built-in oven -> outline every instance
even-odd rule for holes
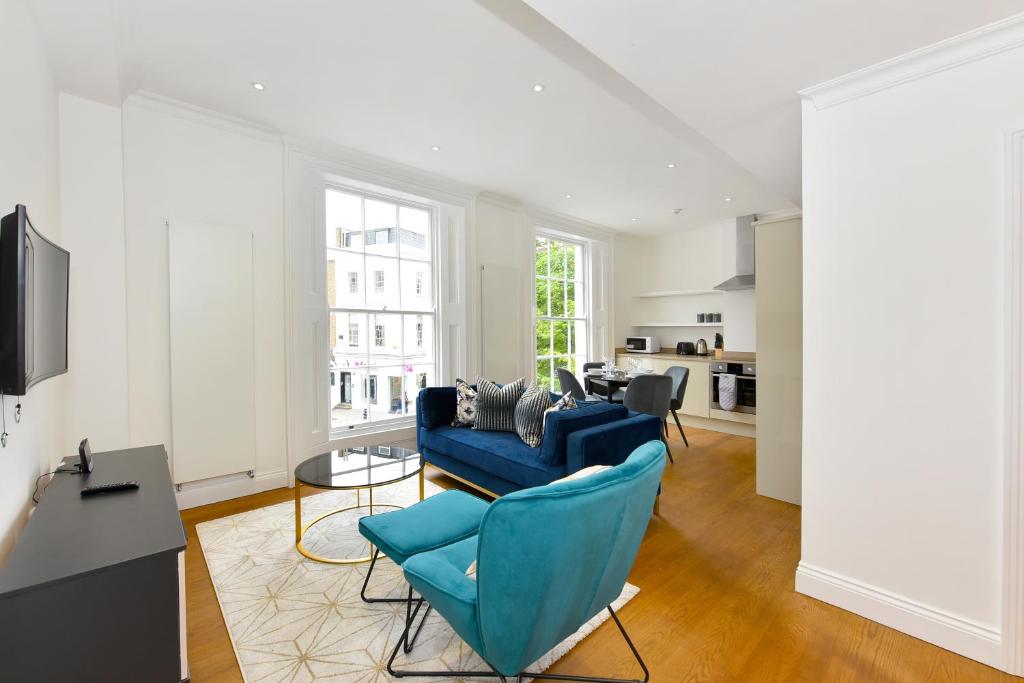
[[[754,362],[725,361],[712,361],[711,366],[710,398],[712,410],[740,413],[750,415],[756,415],[757,395],[756,366]],[[733,411],[723,411],[719,399],[719,383],[722,375],[736,375],[736,404]]]

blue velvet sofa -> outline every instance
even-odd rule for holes
[[[466,427],[450,427],[456,408],[456,391],[454,387],[431,387],[420,390],[416,405],[416,433],[418,449],[426,462],[486,492],[501,496],[521,489],[544,485],[590,465],[620,465],[635,449],[646,442],[660,440],[662,424],[657,417],[641,414],[630,414],[623,405],[598,402],[581,404],[575,409],[555,412],[548,415],[541,447],[533,448],[525,444],[515,433],[479,431]]]

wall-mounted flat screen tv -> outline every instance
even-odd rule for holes
[[[17,204],[15,211],[0,219],[0,394],[23,395],[29,387],[41,381],[67,371],[68,290],[70,254],[43,236],[31,223],[25,206]]]

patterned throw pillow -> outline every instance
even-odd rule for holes
[[[523,391],[525,379],[521,378],[500,387],[491,381],[478,377],[477,386],[477,411],[473,429],[483,431],[500,431],[515,432],[514,417],[516,405]]]
[[[455,416],[451,424],[452,427],[473,427],[477,413],[477,391],[470,385],[462,379],[457,379],[456,384],[457,400]]]
[[[565,410],[575,409],[577,407],[577,403],[570,393],[565,393],[561,398],[545,411],[542,423],[542,432],[546,423],[546,419],[549,413]]]
[[[551,406],[551,401],[548,389],[544,387],[530,386],[522,395],[517,402],[514,413],[514,421],[515,431],[524,443],[533,448],[540,447],[543,437],[544,419],[546,412]]]

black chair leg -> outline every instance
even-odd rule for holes
[[[668,436],[667,417],[663,424],[663,440],[670,463],[674,464],[674,460],[669,444],[668,440]]]
[[[675,410],[671,411],[679,431],[682,437],[687,448],[689,447],[688,441],[680,421]]]
[[[380,553],[379,548],[375,548],[360,594],[362,601],[369,603],[403,603],[410,602],[405,598],[379,598],[366,596],[366,590],[375,565]]]

